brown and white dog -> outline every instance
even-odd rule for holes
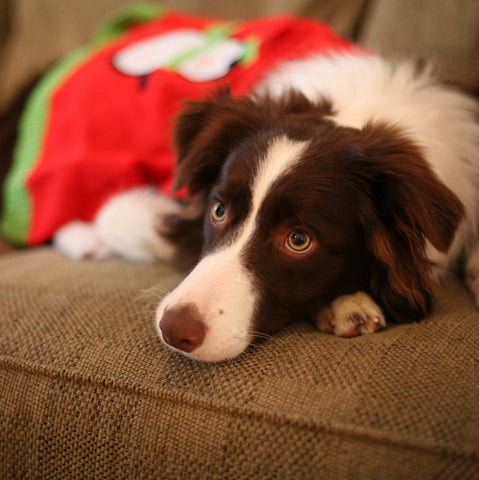
[[[226,89],[201,102],[191,102],[177,120],[176,137],[178,157],[177,187],[186,186],[193,198],[193,214],[171,200],[145,188],[126,192],[108,201],[91,226],[69,224],[58,232],[55,243],[64,251],[79,258],[86,249],[99,258],[112,252],[139,260],[182,258],[184,248],[193,243],[188,259],[200,260],[181,284],[162,300],[156,311],[156,323],[160,337],[168,346],[195,359],[218,362],[240,354],[260,335],[273,333],[295,318],[313,314],[320,329],[343,337],[375,332],[386,326],[386,320],[413,320],[427,315],[434,303],[434,286],[465,256],[467,283],[478,300],[479,292],[479,250],[477,246],[479,195],[479,143],[478,106],[473,99],[434,81],[428,71],[417,72],[410,64],[392,64],[373,56],[332,55],[291,62],[271,73],[251,96],[232,96]]]

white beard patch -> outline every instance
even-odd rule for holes
[[[194,304],[198,311],[204,324],[206,332],[203,342],[194,350],[186,355],[196,359],[208,361],[221,361],[237,356],[245,350],[253,339],[254,312],[259,296],[252,272],[246,270],[241,261],[241,255],[253,237],[256,227],[256,217],[268,194],[273,183],[297,163],[308,143],[294,141],[284,136],[275,140],[261,161],[252,189],[252,207],[235,241],[204,257],[182,283],[159,304],[156,314],[156,321],[160,337],[164,339],[159,325],[166,309],[177,309],[186,304]]]

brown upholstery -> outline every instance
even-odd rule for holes
[[[135,265],[120,261],[75,263],[47,248],[0,256],[0,306],[1,316],[0,371],[0,467],[3,478],[73,478],[158,479],[345,478],[464,479],[479,478],[479,315],[467,293],[453,280],[440,292],[437,312],[424,322],[391,327],[380,333],[350,340],[320,333],[303,320],[230,362],[215,364],[197,363],[167,350],[159,343],[153,323],[153,311],[159,296],[181,279],[178,274],[164,265]]]
[[[437,311],[423,322],[391,327],[377,334],[347,340],[320,333],[306,321],[299,321],[230,362],[211,364],[193,362],[162,347],[153,324],[155,306],[164,292],[180,281],[181,275],[165,265],[136,265],[116,259],[99,263],[69,261],[48,247],[14,251],[0,239],[0,479],[184,479],[335,479],[479,480],[479,313],[465,289],[453,278],[440,290]],[[254,2],[226,2],[222,0],[165,0],[165,4],[199,13],[235,17],[285,12],[297,13],[328,20],[340,33],[395,57],[432,58],[445,78],[479,93],[479,1],[470,0],[258,0]],[[1,114],[37,72],[90,37],[110,13],[130,0],[0,0],[0,178],[7,167],[12,128],[9,117]]]

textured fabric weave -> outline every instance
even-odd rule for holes
[[[437,312],[423,322],[391,327],[381,333],[346,340],[322,333],[302,320],[228,363],[210,364],[191,361],[164,348],[157,338],[152,315],[159,297],[182,277],[164,265],[135,265],[120,261],[75,263],[46,248],[35,250],[4,255],[0,259],[0,473],[1,479],[256,479],[380,479],[479,479],[479,316],[467,292],[452,279],[441,291]]]

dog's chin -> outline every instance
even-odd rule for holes
[[[232,360],[240,355],[245,351],[249,344],[242,345],[235,348],[226,350],[223,346],[213,347],[208,348],[208,345],[203,345],[191,352],[186,352],[172,347],[165,342],[160,333],[160,340],[172,351],[187,357],[188,358],[195,361],[199,361],[209,363],[218,363]]]
[[[170,345],[164,340],[158,321],[157,324],[157,328],[160,339],[164,345],[172,351],[187,357],[192,360],[213,363],[225,362],[233,359],[239,356],[246,350],[250,343],[249,341],[239,341],[235,339],[229,342],[225,341],[218,345],[212,344],[214,343],[207,340],[200,346],[192,351],[188,352],[181,350]]]

